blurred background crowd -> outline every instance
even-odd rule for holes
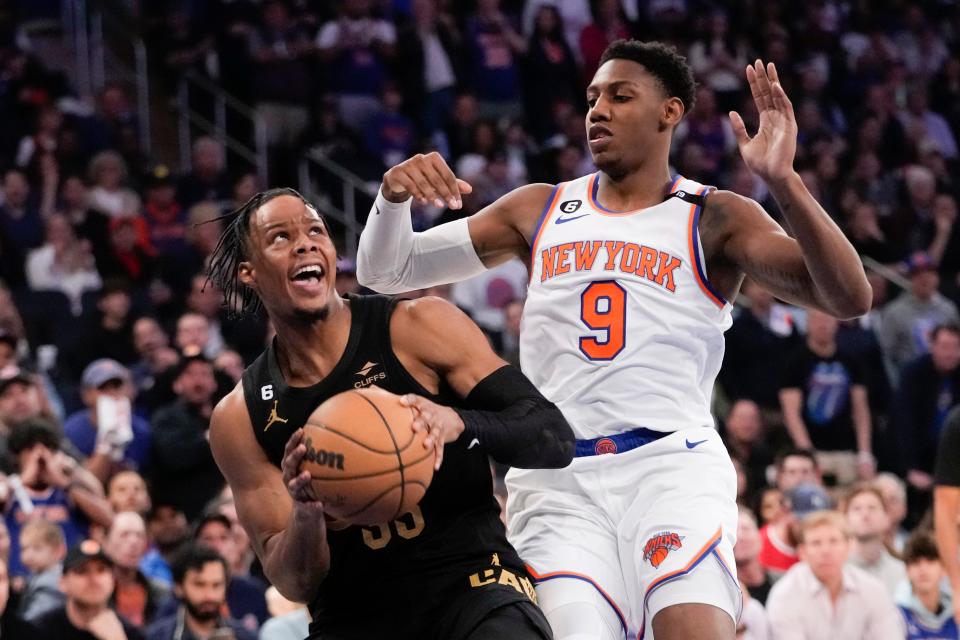
[[[736,561],[747,602],[738,633],[741,638],[958,638],[952,591],[960,587],[960,414],[950,412],[960,401],[960,235],[956,226],[960,121],[960,9],[956,2],[691,0],[201,0],[105,3],[135,16],[149,53],[154,110],[169,109],[185,73],[204,78],[250,106],[264,125],[268,168],[247,163],[215,136],[191,136],[185,165],[161,135],[145,146],[131,84],[106,81],[94,94],[81,91],[72,75],[37,52],[29,25],[62,15],[57,0],[0,1],[0,436],[0,608],[0,631],[43,637],[153,638],[303,638],[308,614],[267,587],[206,442],[209,413],[273,335],[264,318],[233,315],[203,272],[222,227],[216,219],[267,186],[298,185],[296,157],[316,151],[375,189],[384,170],[414,153],[437,150],[475,190],[457,213],[414,204],[414,225],[422,229],[478,210],[523,183],[566,181],[595,170],[586,147],[584,90],[607,43],[626,37],[663,40],[686,55],[698,78],[696,105],[675,133],[672,171],[753,198],[781,220],[765,185],[741,164],[726,112],[737,109],[752,129],[757,117],[742,69],[757,57],[776,63],[800,126],[796,169],[863,257],[875,295],[871,313],[847,323],[785,304],[752,282],[744,282],[716,391],[716,420],[738,470],[741,513]],[[527,269],[513,261],[468,282],[415,293],[448,297],[471,315],[506,359],[515,362]],[[353,261],[338,261],[338,291],[358,292]],[[847,603],[828,613],[817,584]],[[347,257],[356,237],[332,217]],[[326,199],[338,183],[313,184]],[[829,613],[833,631],[815,628]],[[254,134],[230,124],[239,139]]]

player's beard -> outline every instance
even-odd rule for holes
[[[201,622],[208,622],[217,619],[220,613],[220,603],[210,601],[206,601],[195,604],[188,599],[184,599],[185,606],[189,614],[195,619]]]

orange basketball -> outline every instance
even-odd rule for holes
[[[414,433],[411,427],[415,411],[400,404],[401,397],[378,388],[365,388],[343,392],[327,400],[312,413],[304,427],[304,443],[308,449],[301,468],[311,472],[313,490],[329,516],[350,524],[371,525],[393,520],[419,503],[432,480],[435,450],[422,447],[426,432]]]
[[[669,550],[665,547],[658,547],[652,552],[650,560],[652,564],[657,569],[666,558]]]

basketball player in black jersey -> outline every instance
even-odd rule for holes
[[[327,640],[397,638],[450,640],[500,638],[519,640],[553,637],[535,601],[535,591],[520,559],[507,541],[492,488],[488,454],[500,462],[519,467],[563,467],[572,459],[574,435],[557,408],[543,398],[525,377],[494,354],[480,330],[454,306],[435,297],[413,301],[377,296],[339,296],[334,288],[336,252],[320,214],[293,189],[275,189],[254,196],[229,222],[211,262],[211,278],[223,288],[227,304],[248,308],[262,304],[276,329],[276,339],[245,372],[242,381],[216,408],[211,419],[210,442],[214,456],[234,492],[239,518],[248,532],[268,578],[289,599],[308,603],[312,617],[311,638]],[[309,473],[298,470],[305,453],[301,427],[316,407],[333,394],[372,384],[401,395],[419,411],[415,427],[428,430],[427,446],[437,446],[444,457],[421,504],[394,521],[371,527],[339,527],[324,517],[323,505],[311,497]]]

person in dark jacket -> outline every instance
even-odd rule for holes
[[[174,559],[172,567],[176,594],[181,603],[174,614],[157,620],[147,631],[147,640],[197,640],[202,638],[221,637],[217,632],[223,630],[231,631],[236,640],[255,640],[256,635],[238,622],[221,616],[221,611],[226,601],[227,567],[226,561],[215,551],[207,547],[189,544]]]
[[[933,481],[932,475],[939,437],[946,417],[952,407],[960,402],[960,325],[946,324],[935,328],[931,336],[930,352],[908,363],[899,375],[899,384],[892,401],[890,424],[897,443],[902,472],[906,474],[911,512],[908,521],[914,521],[929,504]]]

